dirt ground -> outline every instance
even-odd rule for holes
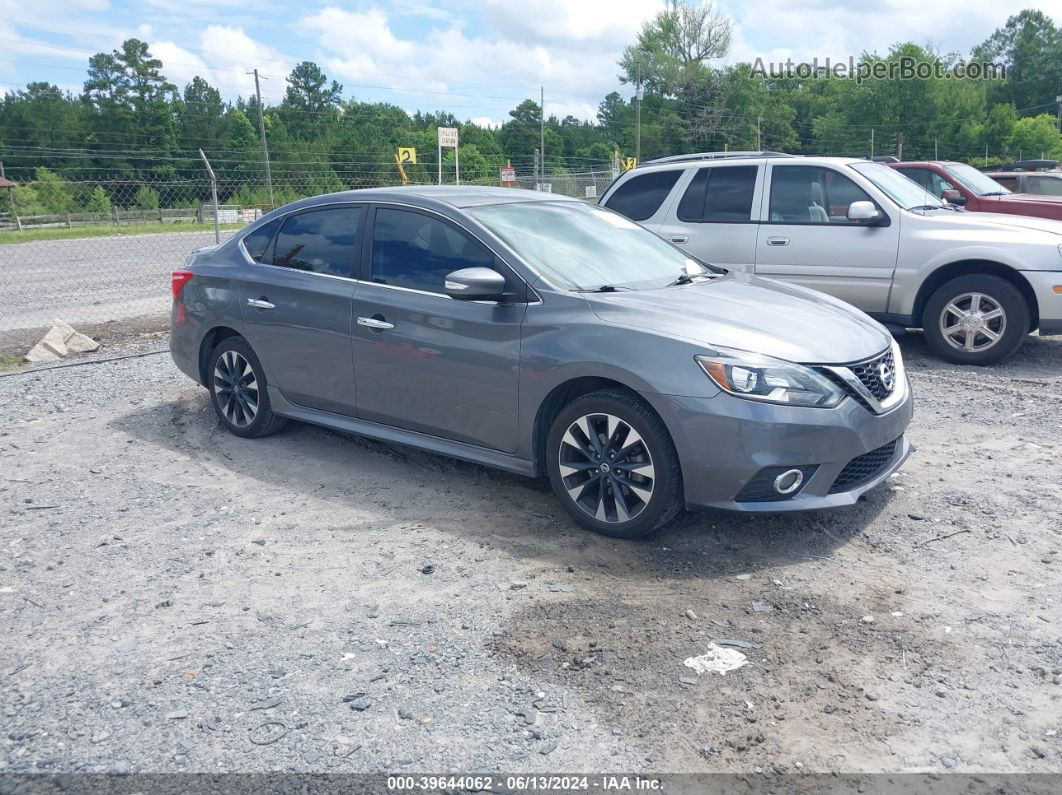
[[[269,440],[247,441],[224,433],[212,415],[205,392],[179,375],[165,354],[0,378],[0,771],[581,771],[1062,772],[1062,340],[1031,338],[1020,356],[991,370],[949,366],[930,358],[919,336],[902,341],[918,403],[910,437],[919,448],[902,471],[851,510],[774,518],[692,513],[649,540],[621,543],[574,528],[544,485],[467,464],[297,424]],[[715,639],[746,654],[750,663],[725,675],[696,673],[682,664]],[[93,356],[151,352],[166,341],[151,335],[112,342]]]

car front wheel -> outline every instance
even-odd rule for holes
[[[943,359],[960,364],[989,365],[1006,359],[1019,349],[1030,329],[1030,310],[1020,291],[1011,283],[997,276],[985,274],[972,274],[953,279],[936,290],[927,302],[923,318],[923,329],[928,346]]]
[[[635,395],[616,390],[602,390],[579,397],[563,409],[553,423],[547,443],[547,467],[553,490],[564,507],[579,524],[595,532],[613,537],[632,538],[648,534],[670,521],[682,508],[681,474],[677,454],[667,429],[651,407]]]

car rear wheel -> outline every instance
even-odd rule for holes
[[[670,521],[682,508],[681,474],[677,454],[666,427],[650,406],[636,396],[616,390],[601,390],[578,398],[564,408],[553,422],[547,443],[547,468],[553,490],[564,507],[579,524],[595,532],[613,537],[632,538],[648,534]]]
[[[936,290],[927,302],[923,317],[923,329],[928,346],[940,357],[955,363],[977,365],[990,365],[1006,359],[1019,349],[1030,329],[1030,310],[1020,291],[1011,283],[997,276],[985,274],[972,274],[953,279]]]
[[[208,387],[214,409],[224,426],[235,435],[250,438],[266,436],[278,432],[286,423],[286,419],[273,413],[269,403],[264,372],[258,359],[248,343],[241,337],[230,337],[223,340],[212,352],[208,366]]]

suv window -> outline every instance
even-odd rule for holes
[[[1028,176],[1026,179],[1026,192],[1044,195],[1062,195],[1062,177],[1034,176]],[[1013,189],[1013,186],[1007,184],[1001,180],[997,180],[1006,187]]]
[[[679,220],[690,222],[733,222],[750,220],[758,166],[717,166],[698,170],[679,203],[677,213]]]
[[[242,243],[248,255],[256,262],[261,262],[271,240],[276,230],[280,223],[280,219],[274,219],[274,220],[254,230],[243,237]]]
[[[336,276],[352,277],[356,258],[358,231],[363,211],[363,207],[337,207],[298,213],[290,216],[284,221],[277,238],[271,263],[276,266]]]
[[[644,221],[655,214],[674,186],[682,173],[681,169],[658,171],[634,176],[619,186],[605,204],[605,206],[635,221]]]
[[[992,178],[1001,185],[1011,191],[1019,191],[1018,177],[1014,176],[1000,176],[992,175]]]
[[[494,267],[494,256],[478,242],[449,224],[424,214],[403,210],[380,208],[376,212],[373,236],[371,267],[371,279],[379,283],[433,292],[444,293],[444,276],[455,270],[471,267]]]
[[[942,177],[936,172],[930,169],[920,168],[907,168],[900,170],[903,174],[921,185],[933,195],[938,198],[943,198],[943,191],[956,189],[952,183]]]
[[[771,175],[770,220],[774,222],[812,224],[849,224],[847,213],[849,205],[856,201],[872,201],[870,197],[849,178],[832,169],[810,166],[774,166]]]

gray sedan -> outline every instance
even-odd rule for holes
[[[223,244],[194,252],[173,278],[171,351],[179,368],[208,389],[220,422],[235,435],[257,438],[278,431],[289,420],[305,421],[550,480],[558,498],[575,520],[595,532],[630,538],[658,529],[685,507],[769,512],[847,506],[899,468],[912,449],[903,434],[912,416],[912,401],[899,350],[885,328],[843,302],[803,288],[710,267],[614,212],[580,201],[529,191],[472,187],[413,187],[345,192],[303,200],[280,208]]]

